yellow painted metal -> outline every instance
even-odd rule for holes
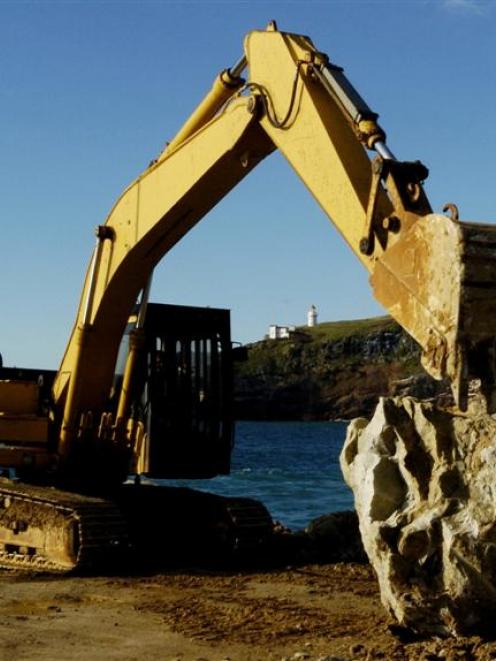
[[[149,439],[145,432],[143,423],[130,419],[129,418],[127,428],[127,434],[132,452],[130,474],[146,474],[150,470]]]
[[[233,78],[227,69],[217,76],[210,91],[174,138],[167,146],[160,156],[158,160],[162,160],[166,155],[170,153],[212,119],[221,108],[223,104],[227,102],[242,85],[244,81],[239,78]]]
[[[135,374],[135,367],[144,343],[144,331],[140,328],[136,328],[129,334],[129,351],[125,366],[116,416],[116,426],[120,427],[124,425],[130,404],[133,385],[133,378]]]
[[[24,469],[28,468],[32,471],[43,471],[47,469],[53,469],[57,461],[57,457],[47,451],[46,446],[36,445],[31,444],[19,445],[19,440],[17,447],[0,446],[0,465],[16,469]]]
[[[73,333],[73,341],[71,345],[73,351],[72,356],[72,377],[68,383],[68,388],[67,395],[64,402],[63,417],[59,437],[59,444],[58,451],[62,459],[68,458],[71,448],[71,444],[76,435],[81,409],[80,394],[85,392],[86,384],[84,380],[84,369],[88,367],[82,363],[86,360],[85,348],[88,346],[88,341],[91,336],[92,330],[92,325],[81,321],[76,327]],[[87,301],[83,298],[80,309],[80,313],[84,315],[82,308]],[[88,288],[92,288],[91,278],[87,279]]]
[[[48,434],[48,419],[44,417],[26,414],[22,415],[18,413],[2,413],[0,416],[0,442],[41,443],[43,444],[47,442]]]
[[[0,412],[15,414],[17,413],[36,414],[39,404],[39,387],[37,383],[13,380],[0,380]]]
[[[364,229],[371,178],[370,160],[340,106],[312,76],[307,64],[317,52],[311,41],[307,38],[278,32],[258,31],[249,34],[244,42],[250,70],[250,80],[265,91],[270,100],[269,108],[273,115],[272,121],[266,113],[260,120],[261,125],[292,166],[355,253],[370,272],[373,266],[372,260],[360,252],[359,245]],[[280,120],[290,111],[291,95],[297,68],[299,72],[293,110],[290,114],[286,126],[281,128],[275,126],[274,118]],[[377,205],[380,214],[385,217],[393,210],[385,192],[380,189]]]
[[[78,405],[81,410],[102,410],[110,391],[118,345],[132,307],[158,261],[176,243],[230,190],[262,159],[275,148],[257,122],[249,98],[242,97],[229,104],[226,109],[160,161],[152,165],[125,191],[112,210],[105,224],[113,229],[114,241],[105,241],[102,251],[90,319],[91,330],[82,347],[78,338],[89,282],[87,275],[77,320],[53,388],[55,405],[63,405],[70,380],[78,382]],[[77,377],[72,373],[76,364],[80,370]]]

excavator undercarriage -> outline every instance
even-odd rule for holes
[[[256,551],[270,536],[273,524],[269,513],[261,502],[248,498],[230,498],[186,488],[125,484],[113,498],[97,498],[46,487],[18,484],[0,478],[0,567],[33,571],[64,573],[72,571],[99,571],[129,566],[132,562],[138,566],[162,566],[176,561],[199,560],[197,549],[201,549],[201,561],[208,561],[237,557]]]
[[[129,536],[125,520],[115,504],[110,501],[62,491],[57,489],[16,483],[2,478],[0,482],[0,567],[56,572],[64,572],[77,568],[81,569],[107,564],[129,548]]]

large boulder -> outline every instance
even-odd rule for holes
[[[353,491],[363,544],[378,577],[383,604],[400,624],[421,634],[454,635],[493,629],[496,615],[496,420],[477,407],[466,415],[436,409],[435,405],[408,398],[382,398],[370,422],[362,418],[351,421],[341,456],[341,466],[346,481]]]

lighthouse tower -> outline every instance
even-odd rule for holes
[[[310,309],[308,310],[307,317],[307,326],[309,327],[313,327],[317,325],[317,320],[318,314],[315,305],[311,305]]]

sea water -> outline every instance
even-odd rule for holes
[[[346,435],[346,423],[336,422],[251,422],[243,421],[236,424],[236,441],[232,457],[232,468],[230,476],[220,476],[211,480],[178,481],[174,483],[223,495],[252,497],[262,501],[269,510],[273,518],[294,531],[304,528],[312,519],[327,513],[353,508],[352,493],[344,482],[339,465],[339,456]]]

